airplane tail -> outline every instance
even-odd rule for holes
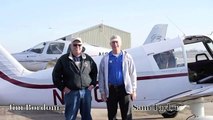
[[[5,74],[9,76],[19,76],[30,73],[30,71],[24,68],[10,53],[1,45],[0,46],[0,77],[3,74]]]
[[[167,29],[168,24],[158,24],[154,26],[148,36],[143,45],[155,42],[158,42],[164,40],[166,35]]]

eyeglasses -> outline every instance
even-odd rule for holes
[[[80,44],[73,44],[74,47],[78,47],[76,46],[80,47],[83,45]]]

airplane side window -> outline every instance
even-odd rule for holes
[[[164,52],[165,53],[160,53],[153,56],[155,60],[156,61],[158,66],[160,69],[164,69],[167,68],[167,64],[168,58],[166,57],[166,53]]]
[[[62,54],[63,52],[64,47],[64,43],[50,43],[48,49],[47,50],[47,54]]]
[[[184,66],[184,61],[183,52],[179,49],[174,49],[172,50],[167,51],[160,53],[159,53],[153,56],[160,70],[161,69],[165,69],[179,67]]]
[[[46,44],[47,43],[42,43],[40,44],[39,44],[32,48],[30,51],[33,52],[41,54],[43,51]]]

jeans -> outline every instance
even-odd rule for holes
[[[64,97],[65,103],[65,120],[76,120],[77,112],[78,114],[78,110],[80,107],[81,120],[92,120],[91,113],[91,102],[92,98],[91,95],[91,91],[86,88],[85,89],[79,90],[71,90],[69,93],[65,94],[65,99]]]

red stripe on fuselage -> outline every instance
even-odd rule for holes
[[[34,84],[26,83],[19,81],[15,79],[13,79],[7,76],[7,75],[0,71],[0,78],[2,78],[2,79],[7,81],[15,85],[22,87],[28,88],[39,89],[43,89],[56,88],[53,84],[45,85]],[[171,74],[161,75],[149,76],[137,77],[137,80],[146,80],[157,79],[166,78],[175,77],[188,76],[188,74],[186,73],[179,73],[177,74]]]
[[[155,79],[168,78],[175,77],[188,76],[188,73],[179,73],[175,74],[169,74],[161,75],[149,76],[137,77],[137,80],[146,80]]]
[[[52,84],[43,85],[35,84],[25,83],[11,78],[7,76],[7,75],[0,71],[0,78],[2,78],[2,79],[7,81],[13,84],[18,86],[27,88],[40,89],[45,89],[54,88],[56,87]]]

